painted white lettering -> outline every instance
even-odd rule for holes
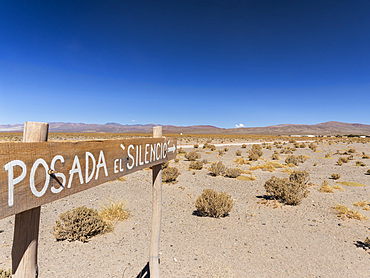
[[[136,168],[138,165],[138,146],[136,146]]]
[[[148,164],[149,162],[147,159],[148,154],[149,154],[148,150],[149,144],[145,144],[145,157],[144,158],[145,164]]]
[[[27,169],[26,165],[23,161],[19,160],[14,160],[4,165],[5,170],[8,171],[8,206],[11,207],[14,205],[14,186],[20,182],[26,177]],[[18,166],[22,168],[22,172],[20,176],[16,178],[14,178],[14,172],[13,167]]]
[[[74,160],[72,167],[72,168],[69,172],[70,175],[67,187],[70,188],[72,183],[74,173],[78,173],[80,182],[80,184],[82,184],[84,183],[82,174],[81,167],[78,156],[76,154]]]
[[[163,148],[164,149],[163,154],[163,158],[166,158],[168,149],[167,143],[164,143]]]
[[[150,158],[150,162],[155,161],[156,152],[155,145],[151,144],[151,149]]]
[[[43,159],[40,158],[36,160],[31,169],[30,176],[30,187],[31,191],[36,197],[40,197],[44,195],[48,187],[50,180],[50,176],[48,173],[49,168],[47,164]],[[35,182],[35,177],[36,171],[39,165],[41,165],[44,167],[45,171],[45,182],[43,187],[41,191],[39,191],[36,189]]]
[[[97,181],[99,174],[99,169],[102,167],[104,167],[105,176],[108,176],[108,173],[106,164],[104,154],[102,150],[101,149],[99,156],[98,164],[97,165],[96,170],[96,174],[95,178]]]
[[[118,172],[118,167],[117,163],[119,160],[120,159],[115,159],[114,162],[114,173],[118,173],[119,171]]]
[[[140,144],[139,149],[139,164],[140,166],[145,164],[144,163],[143,161],[142,163],[142,147]]]
[[[54,193],[58,193],[62,191],[66,184],[66,178],[64,174],[62,173],[57,173],[53,174],[58,178],[58,177],[62,178],[62,186],[58,187],[60,188],[55,188],[54,185],[51,187],[51,192]],[[51,170],[55,171],[55,164],[57,160],[60,160],[62,164],[63,162],[64,164],[64,160],[63,156],[59,155],[57,155],[52,159],[50,167]]]
[[[85,161],[86,165],[85,166],[85,182],[87,183],[93,178],[95,170],[96,165],[96,161],[94,156],[90,152],[86,152],[85,157]],[[93,164],[90,175],[89,174],[89,161],[90,157],[93,163]]]
[[[120,172],[123,172],[124,171],[122,159],[119,159],[120,163]]]
[[[132,169],[134,165],[134,158],[132,154],[130,153],[130,149],[134,149],[134,146],[133,145],[129,145],[128,150],[128,157],[132,160],[132,164],[131,165],[128,163],[127,162],[127,167],[128,169]]]
[[[162,157],[161,156],[159,148],[160,147],[160,143],[157,143],[156,148],[156,160],[158,160]]]

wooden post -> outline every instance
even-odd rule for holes
[[[153,187],[152,192],[152,221],[151,242],[150,247],[149,272],[151,278],[160,278],[159,261],[159,254],[160,234],[161,228],[162,206],[162,164],[152,166],[152,182]],[[153,127],[153,138],[162,138],[162,126],[157,127]]]
[[[40,216],[41,207],[38,207],[19,213],[15,215],[15,223],[13,239],[12,254],[12,273],[15,278],[22,278],[26,277],[33,278],[38,276],[37,259],[38,240]],[[38,142],[47,141],[49,123],[27,122],[24,125],[23,142]]]

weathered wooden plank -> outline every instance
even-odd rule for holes
[[[38,252],[38,241],[39,229],[41,206],[39,206],[20,212],[15,215],[15,220],[12,251],[12,273],[14,278],[34,278],[38,276],[37,256]],[[47,142],[49,123],[30,122],[24,123],[23,142]]]
[[[157,165],[152,167],[152,182],[153,186],[152,197],[152,225],[151,236],[150,251],[149,262],[150,276],[154,278],[160,278],[159,259],[160,231],[161,233],[162,208],[162,169],[161,165]],[[162,127],[153,127],[153,137],[158,138],[162,137]]]
[[[140,138],[136,139],[110,140],[67,142],[40,142],[36,143],[8,142],[0,143],[0,219],[53,201],[76,193],[142,169],[163,163],[176,157],[177,149],[177,143],[176,138]]]

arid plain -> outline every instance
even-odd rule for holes
[[[196,151],[204,165],[202,170],[189,169],[190,162],[185,157],[184,153],[178,153],[176,161],[170,161],[170,167],[177,167],[180,173],[175,182],[163,184],[163,208],[160,253],[160,269],[163,277],[370,277],[370,249],[366,243],[366,238],[370,238],[370,177],[370,142],[369,138],[294,138],[271,136],[197,136],[178,137],[178,144],[183,146],[183,152]],[[151,185],[151,171],[147,169],[126,176],[121,180],[113,181],[42,206],[39,243],[39,277],[140,277],[139,273],[147,265],[149,253],[152,190]],[[130,216],[128,220],[116,223],[112,232],[93,237],[88,243],[63,241],[56,241],[52,233],[53,226],[61,213],[80,206],[85,206],[98,209],[109,200],[126,200]],[[286,177],[294,170],[307,171],[309,175],[308,195],[298,206],[287,205],[266,196],[265,182],[273,176],[281,178]],[[235,204],[229,215],[221,218],[201,217],[194,214],[196,198],[207,188],[230,194]],[[0,268],[10,269],[14,216],[0,220]],[[237,178],[210,175],[210,165],[221,160],[228,168],[240,168],[244,172]],[[262,155],[257,161],[248,161],[249,153],[253,142],[262,145]],[[286,163],[286,158],[291,155],[305,157],[305,161],[295,166]],[[339,216],[338,205],[346,206],[350,211]],[[61,140],[66,135],[50,136],[50,140]],[[202,146],[207,142],[217,148],[213,150]],[[345,163],[338,163],[340,157],[350,159]],[[236,163],[240,158],[245,158],[244,164]],[[338,174],[341,178],[333,179],[331,174]],[[71,136],[65,139],[85,139]],[[324,179],[329,185],[323,187]],[[274,153],[278,156],[271,160]],[[6,140],[20,139],[12,137]]]

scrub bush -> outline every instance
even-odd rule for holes
[[[198,152],[193,151],[191,152],[189,152],[185,154],[185,158],[189,160],[190,161],[195,161],[195,160],[200,158],[200,154],[196,153]]]
[[[202,216],[206,216],[218,218],[227,216],[233,208],[233,201],[230,195],[224,192],[218,193],[212,189],[204,189],[202,194],[198,197],[195,203],[195,206],[197,210],[198,215]]]
[[[309,174],[305,171],[295,171],[287,178],[278,178],[274,176],[272,178],[265,182],[264,186],[267,193],[277,199],[286,204],[291,205],[297,205],[301,203],[303,199],[308,196],[307,183],[309,179]]]
[[[85,206],[82,206],[60,214],[59,218],[61,219],[56,221],[56,224],[53,228],[53,233],[54,237],[58,240],[65,240],[74,241],[78,240],[83,242],[87,242],[90,238],[96,235],[104,233],[111,230],[111,226],[99,215],[98,211],[94,209],[90,209]]]
[[[178,169],[175,167],[169,167],[164,169],[163,168],[162,175],[162,181],[165,182],[174,182],[180,174]]]
[[[226,166],[220,161],[216,162],[213,162],[210,167],[209,169],[211,174],[211,175],[215,176],[222,175],[224,174],[226,170]]]
[[[190,166],[189,164],[189,169],[197,170],[201,170],[203,167],[203,162],[199,161],[191,161]]]

